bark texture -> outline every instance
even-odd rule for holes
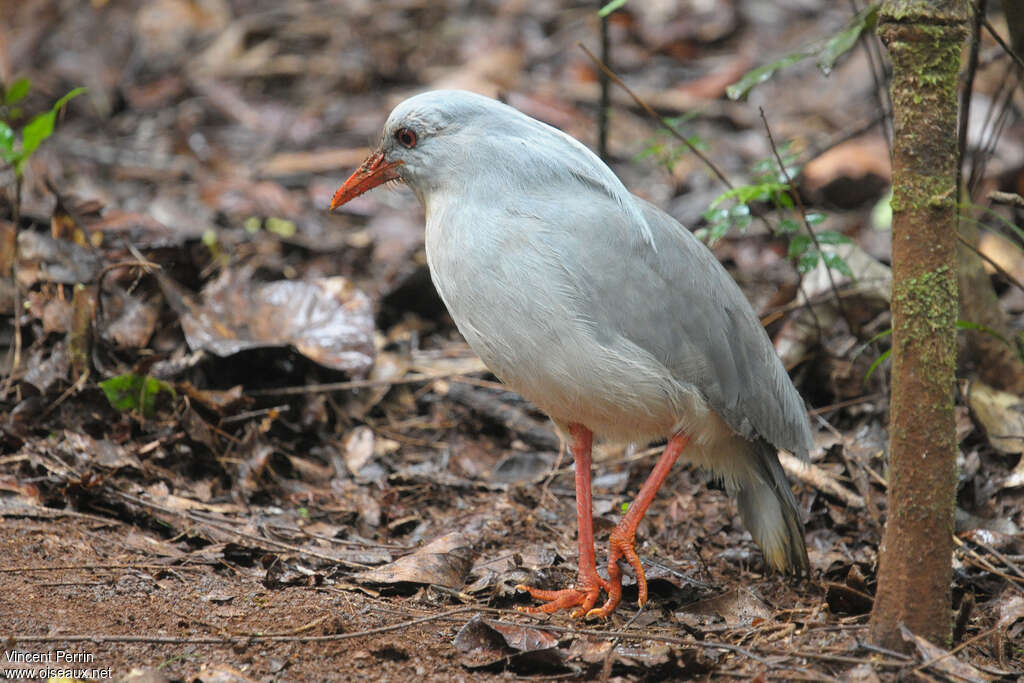
[[[956,209],[958,76],[962,44],[966,33],[966,3],[958,0],[897,0],[883,3],[878,28],[893,61],[892,97],[894,108],[893,178],[893,363],[890,426],[889,511],[879,558],[878,590],[871,618],[871,640],[891,649],[908,649],[900,634],[899,625],[943,645],[951,635],[951,602],[953,510],[956,477],[954,407],[957,302]]]

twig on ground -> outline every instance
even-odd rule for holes
[[[0,573],[21,573],[72,570],[98,570],[121,569],[156,569],[160,570],[173,569],[201,569],[207,566],[215,566],[219,563],[209,562],[202,562],[189,565],[167,565],[152,563],[126,563],[104,564],[79,564],[65,565],[0,567]]]
[[[779,452],[779,459],[785,471],[792,476],[817,489],[835,496],[849,506],[858,509],[862,509],[866,506],[864,499],[859,495],[843,486],[824,470],[811,463],[806,463],[796,457],[784,452]]]
[[[987,255],[981,252],[976,246],[972,244],[962,236],[958,234],[957,237],[961,244],[965,246],[980,257],[996,270],[999,274],[1022,291],[1024,291],[1024,285],[1020,281]]]
[[[402,622],[398,624],[345,633],[315,636],[283,635],[267,635],[256,633],[222,637],[185,637],[138,635],[89,634],[43,635],[17,634],[8,636],[8,642],[74,643],[78,642],[107,643],[135,643],[232,645],[242,642],[325,642],[347,640],[405,629],[423,623],[440,620],[470,611],[478,611],[477,607],[464,607],[453,610]]]
[[[989,193],[987,198],[994,203],[1008,205],[1020,208],[1024,208],[1024,198],[1019,194],[1007,192],[993,191]]]

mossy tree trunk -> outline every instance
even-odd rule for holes
[[[878,587],[870,624],[871,640],[891,649],[907,649],[899,630],[901,622],[917,634],[944,645],[951,635],[951,596],[953,511],[956,477],[954,407],[957,302],[956,213],[958,75],[967,17],[966,0],[889,0],[882,5],[878,29],[893,61],[892,99],[894,108],[893,207],[893,355],[888,516],[879,555]]]

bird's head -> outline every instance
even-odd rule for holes
[[[469,151],[465,143],[473,136],[469,134],[481,120],[502,110],[515,111],[489,98],[464,91],[432,91],[406,99],[392,111],[385,125],[378,147],[335,193],[330,206],[333,210],[369,190],[387,182],[396,180],[406,182],[421,198],[440,182],[456,173]]]

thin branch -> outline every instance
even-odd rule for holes
[[[1024,198],[1019,194],[1007,192],[993,191],[989,193],[988,198],[992,203],[1012,206],[1018,208],[1024,208]]]
[[[860,41],[869,62],[869,69],[874,83],[873,94],[881,112],[887,114],[883,119],[883,135],[891,156],[892,148],[892,139],[893,135],[891,118],[887,115],[891,113],[893,108],[889,92],[882,81],[884,74],[884,63],[878,43],[871,39],[876,37],[865,32],[862,36]],[[854,15],[860,14],[861,9],[857,0],[849,0]]]
[[[703,162],[722,183],[729,189],[734,189],[734,185],[730,182],[714,163],[681,134],[663,117],[656,112],[644,101],[638,96],[612,71],[603,63],[582,43],[576,43],[587,55],[613,82],[624,90],[642,110],[658,122],[674,137]],[[808,302],[806,306],[819,337],[823,335],[820,323],[813,307]],[[777,237],[777,231],[764,215],[757,215],[772,236]],[[804,289],[802,275],[794,264],[797,271],[798,281],[797,287],[806,301],[810,300]]]
[[[971,29],[969,55],[960,104],[960,114],[958,136],[958,152],[956,186],[958,206],[962,204],[963,174],[963,167],[966,157],[969,116],[972,98],[974,79],[977,71],[980,48],[980,42],[981,24],[984,16],[987,0],[980,0],[980,5],[974,5],[974,18]],[[958,213],[958,224],[960,214]]]
[[[217,566],[216,562],[207,562],[191,565],[169,565],[149,563],[125,563],[103,564],[82,564],[39,566],[20,566],[0,568],[0,573],[20,573],[74,570],[93,570],[128,569],[202,569],[206,566]]]
[[[868,121],[855,127],[839,133],[825,141],[823,144],[813,145],[809,146],[805,153],[805,158],[813,159],[838,146],[843,143],[860,136],[873,128],[880,123],[884,123],[891,115],[890,111],[883,110],[878,112]],[[883,138],[886,134],[883,129]]]
[[[463,607],[454,610],[402,622],[398,624],[345,633],[315,636],[247,634],[235,636],[217,637],[188,637],[129,635],[82,635],[78,634],[66,635],[29,635],[19,634],[8,636],[9,642],[37,642],[48,643],[52,642],[69,643],[77,642],[110,643],[202,644],[231,645],[241,642],[326,642],[347,640],[400,630],[424,623],[441,620],[470,611],[478,611],[477,607]]]
[[[707,166],[726,187],[733,190],[733,185],[708,157],[704,155],[701,151],[682,135],[663,117],[656,112],[644,101],[640,98],[604,63],[599,59],[582,43],[576,43],[598,67],[604,75],[621,88],[632,98],[634,102],[650,116],[659,122],[669,133],[683,144]]]
[[[962,236],[958,234],[957,236],[960,243],[976,254],[990,265],[1002,276],[1024,292],[1024,285],[1017,279],[1003,268],[991,258],[979,250],[976,246],[972,244]]]
[[[991,36],[1021,69],[1024,69],[1024,59],[1019,55],[1005,42],[988,20],[984,18],[984,13],[980,12],[983,18],[982,21],[984,26]],[[970,1],[976,12],[979,12],[978,3],[974,0]]]
[[[607,163],[608,159],[607,139],[608,135],[608,119],[610,103],[610,85],[608,72],[602,70],[599,75],[600,96],[598,114],[598,156]],[[611,65],[610,52],[610,43],[608,25],[610,15],[602,15],[600,19],[600,38],[601,60],[603,64]],[[603,7],[605,0],[598,0],[598,5]]]
[[[797,206],[801,221],[821,259],[825,268],[830,287],[833,293],[839,312],[846,322],[849,329],[855,336],[859,336],[857,331],[841,297],[830,267],[824,261],[824,252],[815,232],[806,217],[806,209],[792,179],[778,150],[764,112],[763,107],[759,107],[760,116],[764,125],[769,142],[771,150],[778,164],[782,175]]]
[[[390,378],[355,380],[268,389],[253,390],[244,392],[250,396],[272,396],[295,395],[341,391],[352,389],[372,388],[391,385],[408,384],[454,378],[460,376],[459,373],[439,373],[427,375],[412,375],[400,378]]]
[[[953,648],[924,662],[912,670],[910,674],[920,674],[924,669],[932,667],[937,663],[954,655],[961,650],[974,643],[997,632],[1001,627],[997,625],[974,636]]]
[[[370,565],[354,562],[316,552],[302,547],[241,531],[223,523],[208,518],[198,517],[187,511],[181,511],[166,507],[124,492],[109,485],[107,491],[132,503],[153,509],[169,515],[190,520],[195,523],[204,524],[223,532],[254,542],[255,544],[292,552],[301,555],[318,559],[335,564],[339,564],[351,568],[363,570],[371,568]]]

